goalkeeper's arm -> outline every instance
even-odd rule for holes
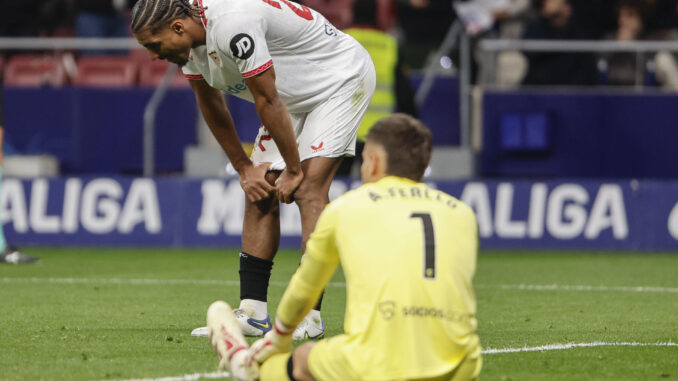
[[[306,253],[300,267],[293,276],[284,294],[277,310],[274,328],[266,334],[264,339],[260,339],[250,347],[251,359],[261,363],[274,353],[285,352],[291,350],[291,334],[316,303],[322,291],[325,287],[339,264],[339,257],[335,240],[336,208],[331,204],[321,213],[315,229],[307,243]]]
[[[303,319],[317,302],[320,295],[332,276],[338,265],[338,259],[325,261],[327,259],[331,259],[324,256],[321,258],[317,255],[310,254],[308,250],[300,267],[294,275],[284,294],[277,310],[276,321],[282,324],[285,328],[293,330]]]

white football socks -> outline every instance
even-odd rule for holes
[[[259,320],[265,319],[268,314],[267,307],[267,302],[260,301],[252,299],[242,299],[239,308],[242,309],[252,318]]]

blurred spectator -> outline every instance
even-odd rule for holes
[[[620,52],[603,56],[606,62],[607,84],[615,86],[632,86],[636,84],[642,84],[647,63],[645,56],[634,53]],[[608,36],[607,40],[626,41],[634,41],[642,39],[645,25],[645,8],[642,0],[621,0],[618,6],[617,13],[617,29],[612,35]]]
[[[304,0],[299,2],[321,13],[326,18],[336,27],[342,30],[348,27],[351,23],[353,16],[352,8],[354,0]]]
[[[528,60],[528,71],[522,83],[529,85],[594,85],[597,81],[595,61],[592,54],[573,53],[528,52],[526,56]],[[573,7],[569,0],[543,0],[539,16],[527,25],[524,37],[526,39],[568,40],[585,39],[589,38],[578,19]]]
[[[618,0],[570,0],[576,18],[577,26],[588,39],[603,39],[607,34],[615,29],[616,25],[616,12]]]
[[[648,37],[652,39],[664,39],[669,38],[670,31],[676,29],[678,26],[678,14],[675,12],[678,5],[678,0],[644,0],[645,6],[647,10],[647,24]]]
[[[448,0],[396,0],[397,12],[397,23],[402,32],[402,40],[401,49],[403,53],[404,63],[411,68],[418,69],[424,67],[430,54],[438,49],[456,17],[452,7],[452,1]]]
[[[673,52],[663,51],[657,53],[655,57],[655,72],[657,80],[664,90],[678,91],[678,52]],[[664,32],[664,38],[668,40],[678,41],[678,29],[674,29]],[[674,4],[672,11],[668,12],[672,17],[676,17],[678,14],[678,4]]]
[[[24,0],[20,1],[12,0],[0,0],[0,4],[2,7],[2,12],[0,12],[0,36],[19,37],[34,37],[39,35],[40,31],[40,17],[36,17],[37,11],[41,8],[42,0]]]
[[[523,34],[525,20],[525,16],[529,14],[531,2],[530,0],[508,0],[508,5],[504,8],[493,11],[493,17],[498,29],[499,38],[508,38],[513,39],[520,38]]]
[[[133,4],[133,0],[75,0],[75,7],[76,35],[79,37],[116,37],[123,38],[129,36],[129,30],[127,20],[127,11]],[[115,54],[125,53],[122,51],[85,51],[84,54]]]
[[[416,107],[414,101],[414,94],[400,59],[397,41],[394,37],[378,29],[378,3],[373,0],[355,0],[351,11],[354,16],[353,25],[343,31],[353,37],[364,46],[371,56],[375,66],[377,83],[375,93],[358,129],[355,159],[345,157],[336,175],[345,176],[350,175],[355,162],[362,163],[362,152],[365,142],[365,137],[373,125],[379,120],[397,111],[416,116]]]

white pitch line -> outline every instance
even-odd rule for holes
[[[496,287],[507,290],[518,290],[541,291],[578,291],[629,292],[672,293],[678,293],[678,288],[647,286],[601,286],[579,285],[559,285],[555,284],[549,285],[533,285],[519,284],[517,285],[499,285],[495,286],[487,285],[476,285],[477,288],[494,288]]]
[[[188,374],[181,376],[176,376],[156,378],[131,379],[119,381],[193,381],[203,379],[216,379],[225,378],[231,375],[227,372],[214,372],[210,373],[200,373]]]
[[[601,347],[605,346],[622,347],[620,346],[644,347],[648,347],[652,346],[657,347],[678,347],[678,343],[670,342],[650,343],[626,342],[602,342],[580,343],[553,344],[531,347],[497,349],[489,348],[483,350],[481,354],[498,354],[507,353],[530,352],[544,351],[563,350],[575,348]]]
[[[38,283],[61,284],[106,284],[129,285],[181,285],[238,287],[240,282],[236,280],[207,280],[185,279],[138,279],[116,278],[43,278],[33,277],[29,278],[13,277],[0,278],[1,283]],[[649,286],[602,286],[580,285],[531,285],[527,284],[505,285],[496,285],[478,284],[474,288],[483,289],[498,288],[508,290],[549,291],[585,291],[618,292],[661,293],[678,293],[678,288]],[[330,282],[327,287],[334,288],[346,288],[346,282]],[[270,285],[276,287],[287,287],[289,282],[271,281]]]
[[[0,278],[0,282],[5,283],[37,283],[60,284],[104,284],[127,285],[182,285],[239,287],[239,281],[233,280],[203,280],[181,279],[138,279],[116,278],[41,278],[33,277],[29,278],[11,277]],[[345,288],[345,282],[330,282],[327,287],[338,288]],[[277,287],[286,287],[290,282],[271,281],[269,285]]]
[[[678,347],[678,343],[670,342],[650,343],[626,342],[602,342],[580,343],[552,344],[532,347],[510,348],[497,349],[489,348],[482,351],[483,355],[528,352],[535,352],[561,350],[577,348],[604,347],[608,346],[615,347],[624,347],[628,346],[635,347]],[[120,380],[121,381],[193,381],[203,379],[215,379],[229,377],[229,372],[215,372],[213,373],[201,373],[189,374],[181,376],[154,378]]]

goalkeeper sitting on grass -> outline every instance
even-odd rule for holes
[[[476,266],[477,248],[477,226],[473,211],[466,205],[449,195],[419,183],[431,157],[432,138],[429,130],[418,120],[403,114],[395,114],[376,123],[367,136],[361,173],[364,185],[342,196],[325,208],[309,241],[305,259],[291,281],[279,305],[273,329],[249,348],[230,307],[225,302],[214,302],[207,311],[207,321],[211,342],[221,360],[220,367],[230,371],[234,380],[475,380],[481,369],[481,349],[476,330],[476,305],[471,283]],[[317,300],[340,262],[346,278],[347,298],[343,334],[317,342],[306,342],[292,352],[292,333]]]

